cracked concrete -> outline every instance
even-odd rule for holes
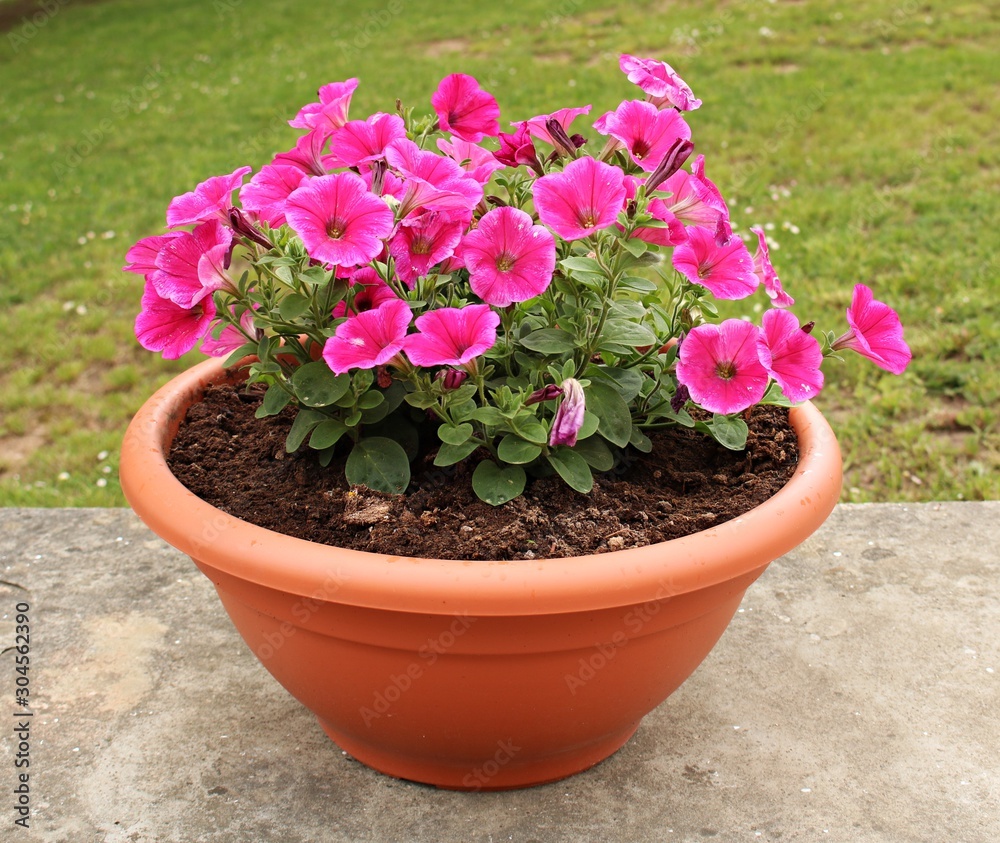
[[[124,510],[0,510],[0,715],[14,724],[14,608],[21,601],[31,605],[31,831],[17,836],[11,795],[0,801],[0,838],[75,843],[227,843],[231,841],[516,841],[902,841],[994,841],[1000,837],[1000,551],[1000,502],[909,505],[841,505],[817,535],[773,565],[753,587],[720,644],[685,685],[646,719],[624,749],[594,769],[562,782],[523,791],[471,794],[446,792],[381,776],[353,761],[325,737],[315,720],[260,667],[230,625],[207,579]],[[17,740],[9,725],[0,732],[0,793],[13,794]]]

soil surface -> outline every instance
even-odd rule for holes
[[[757,407],[744,416],[751,430],[746,451],[730,452],[705,435],[684,428],[655,433],[651,454],[631,453],[631,462],[605,474],[595,474],[594,490],[586,496],[573,491],[556,476],[531,479],[523,496],[497,508],[481,502],[472,491],[470,477],[475,463],[436,469],[432,453],[416,462],[408,494],[395,497],[348,486],[343,476],[343,457],[322,468],[309,448],[287,455],[284,442],[292,417],[290,412],[263,420],[253,417],[263,393],[226,383],[209,387],[202,402],[192,405],[176,437],[167,462],[180,481],[202,499],[232,515],[269,529],[320,543],[392,555],[473,560],[565,557],[642,546],[683,536],[735,518],[769,498],[791,478],[798,460],[797,442],[784,408]]]

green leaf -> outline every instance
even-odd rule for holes
[[[748,428],[746,424],[741,418],[716,414],[707,425],[712,436],[721,444],[729,450],[740,451],[745,448],[748,434]]]
[[[648,328],[641,324],[625,319],[608,318],[603,329],[601,348],[607,343],[613,343],[631,348],[655,345],[658,341],[656,335]]]
[[[343,422],[337,419],[326,419],[314,428],[309,441],[310,448],[321,450],[331,447],[347,432],[348,428]]]
[[[363,438],[357,442],[348,457],[345,467],[345,474],[349,484],[364,486],[374,491],[392,494],[403,494],[410,480],[410,469],[408,457],[401,445],[390,439],[382,437]]]
[[[570,448],[560,447],[550,452],[547,456],[548,461],[564,481],[575,490],[584,494],[589,493],[593,487],[593,476],[585,458]]]
[[[434,460],[434,465],[440,467],[452,465],[461,461],[473,453],[480,446],[476,441],[470,440],[460,445],[452,445],[445,443],[441,445]]]
[[[333,404],[345,395],[351,384],[351,378],[348,374],[336,375],[324,361],[315,361],[301,365],[295,372],[292,378],[292,385],[300,402],[309,407],[321,407]]]
[[[497,455],[503,462],[511,464],[524,464],[532,462],[542,453],[542,447],[538,444],[529,442],[514,434],[507,434],[501,441],[497,450]]]
[[[258,349],[258,343],[248,342],[242,345],[230,354],[226,359],[223,364],[226,369],[236,365],[244,358],[251,355],[255,355]]]
[[[393,416],[378,424],[366,428],[367,434],[371,437],[383,437],[391,439],[399,444],[407,454],[408,459],[412,462],[420,454],[420,437],[416,427],[407,420],[398,416]]]
[[[438,437],[444,443],[457,446],[461,445],[467,441],[473,435],[473,428],[471,424],[465,423],[459,425],[443,424],[438,427]]]
[[[592,436],[598,431],[600,420],[596,414],[585,410],[584,419],[583,423],[578,433],[578,440],[586,439]]]
[[[385,399],[382,393],[377,390],[369,390],[359,397],[357,403],[357,407],[363,410],[370,410],[375,408],[382,404]]]
[[[471,418],[475,420],[490,426],[499,426],[507,423],[508,419],[496,408],[492,406],[479,407],[471,414]]]
[[[609,471],[615,466],[615,459],[610,449],[602,438],[595,436],[580,441],[574,446],[573,451],[578,454],[594,469],[600,471]]]
[[[598,432],[612,443],[621,447],[627,445],[631,437],[632,423],[629,407],[616,390],[607,384],[595,380],[585,389],[586,409],[599,417]]]
[[[784,407],[791,407],[796,406],[796,403],[787,398],[777,382],[772,382],[763,397],[758,403],[765,405],[770,405]]]
[[[406,395],[405,398],[406,403],[418,409],[427,409],[434,406],[438,403],[438,399],[434,396],[426,392],[414,392]]]
[[[280,314],[283,320],[287,322],[293,322],[300,317],[310,309],[311,302],[308,297],[298,294],[293,293],[284,297],[280,306]]]
[[[559,262],[560,267],[568,271],[573,272],[577,271],[599,275],[603,275],[603,271],[599,263],[595,259],[580,256],[578,257],[569,257]]]
[[[638,258],[647,252],[648,246],[645,241],[637,238],[627,240],[619,241],[624,248],[635,257]]]
[[[549,432],[546,426],[533,415],[528,412],[520,412],[510,423],[512,428],[518,435],[527,440],[539,444],[547,444]]]
[[[651,453],[653,445],[651,441],[645,433],[638,428],[634,427],[632,433],[630,440],[630,445],[637,450],[643,453]]]
[[[292,398],[286,386],[282,384],[275,383],[268,387],[262,402],[255,412],[255,418],[262,418],[275,415],[279,413],[288,405]]]
[[[638,396],[645,380],[642,372],[634,368],[624,368],[590,365],[586,371],[586,377],[592,380],[597,379],[603,383],[612,387],[626,403],[630,402]]]
[[[477,465],[473,474],[472,481],[473,489],[479,498],[490,505],[497,506],[505,503],[515,498],[523,492],[526,481],[526,475],[523,468],[519,466],[506,466],[502,468],[489,460],[484,460]]]
[[[533,351],[543,354],[557,354],[571,352],[576,348],[576,340],[572,335],[565,331],[553,328],[547,328],[532,332],[520,340],[520,344]]]
[[[645,278],[637,276],[626,276],[618,283],[618,289],[643,295],[655,292],[659,289],[657,284]]]
[[[291,453],[297,450],[304,441],[306,437],[314,428],[328,417],[317,411],[305,409],[298,412],[286,438],[286,452]]]

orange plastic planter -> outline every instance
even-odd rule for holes
[[[373,554],[310,543],[239,521],[193,496],[169,471],[164,457],[188,406],[197,401],[208,383],[227,377],[218,361],[210,360],[175,378],[149,399],[132,421],[122,446],[121,487],[134,511],[158,535],[190,557],[212,582],[237,629],[261,662],[291,694],[314,712],[328,735],[355,758],[387,774],[448,788],[488,790],[528,786],[556,780],[588,768],[617,751],[635,731],[642,717],[662,702],[691,674],[721,636],[747,589],[772,560],[797,546],[823,523],[840,496],[841,460],[836,438],[819,412],[807,403],[791,415],[803,457],[792,480],[772,499],[741,517],[701,533],[656,545],[586,557],[508,562],[445,561]]]

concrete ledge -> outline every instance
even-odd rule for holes
[[[0,839],[71,842],[192,843],[335,841],[657,841],[996,841],[1000,834],[1000,502],[908,505],[843,505],[803,547],[777,561],[751,589],[731,627],[705,663],[677,693],[644,720],[636,736],[610,760],[570,780],[529,790],[494,794],[456,794],[386,778],[351,760],[324,736],[315,720],[280,688],[244,646],[221,609],[211,585],[188,560],[151,534],[126,510],[0,510],[0,716]],[[30,833],[14,825],[16,738],[14,615],[19,600],[31,605]]]

